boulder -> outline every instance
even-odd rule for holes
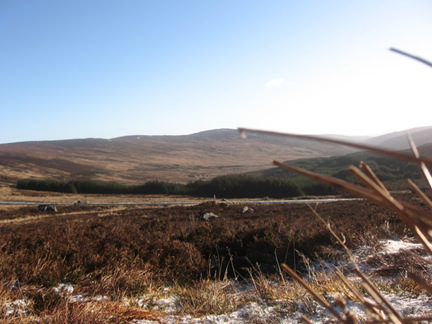
[[[242,214],[249,213],[253,213],[254,211],[253,209],[247,206],[243,207],[241,214],[242,212]]]
[[[201,215],[201,219],[207,221],[213,220],[217,218],[219,218],[219,216],[211,212],[207,212]]]
[[[42,212],[57,212],[57,209],[55,205],[44,204],[40,204],[39,206],[38,204],[38,210]]]

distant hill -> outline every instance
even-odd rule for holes
[[[108,139],[85,139],[13,143],[0,145],[0,180],[11,182],[24,178],[85,179],[112,181],[128,184],[137,184],[152,180],[160,180],[176,182],[188,182],[199,179],[208,179],[218,175],[237,173],[259,170],[271,165],[272,159],[292,159],[345,154],[351,151],[345,147],[271,136],[252,134],[245,140],[240,137],[237,130],[227,129],[217,129],[184,136],[145,136],[139,135]]]
[[[367,139],[363,141],[364,143],[376,146],[378,146],[390,149],[399,150],[409,149],[409,144],[407,134],[410,134],[417,146],[421,146],[427,144],[432,143],[432,126],[427,126],[429,127],[424,127],[411,129],[392,133]]]
[[[219,175],[245,173],[267,169],[275,159],[282,161],[346,155],[355,151],[341,146],[289,138],[259,134],[248,134],[247,139],[241,139],[236,129],[216,129],[189,135],[175,136],[148,136],[138,135],[107,139],[80,139],[56,141],[23,142],[0,145],[0,182],[12,183],[19,179],[27,178],[44,179],[49,178],[61,180],[84,179],[111,181],[127,184],[138,184],[153,180],[157,180],[184,183],[200,179],[209,179]],[[401,132],[379,137],[385,145],[397,145],[404,136]],[[412,133],[423,142],[427,141],[427,134],[431,134],[432,126]],[[375,144],[374,138],[366,138],[367,143]],[[344,137],[344,139],[360,141],[365,139]]]

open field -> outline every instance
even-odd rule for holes
[[[227,284],[226,278],[257,284],[257,280],[262,280],[261,289],[268,278],[280,278],[278,264],[283,262],[306,274],[310,270],[304,260],[334,262],[341,262],[346,258],[329,232],[315,217],[307,205],[273,205],[233,204],[226,202],[204,202],[194,206],[157,208],[141,207],[59,206],[57,213],[40,213],[35,206],[10,208],[0,211],[0,246],[2,250],[0,261],[0,274],[3,300],[26,300],[26,310],[17,321],[38,317],[48,319],[57,316],[70,323],[80,323],[72,320],[91,311],[86,308],[89,304],[73,302],[63,293],[53,293],[53,287],[73,287],[74,295],[85,296],[87,301],[103,297],[106,301],[99,310],[106,318],[110,316],[118,322],[128,323],[134,318],[156,318],[161,315],[154,304],[138,307],[140,296],[156,294],[165,295],[164,287],[171,287],[182,305],[175,313],[198,315],[234,311],[251,301],[244,299],[229,304],[231,284]],[[391,212],[365,201],[345,201],[314,206],[323,217],[331,221],[336,232],[345,234],[347,245],[354,249],[365,245],[376,246],[380,240],[395,236],[410,236],[405,225]],[[199,303],[209,303],[208,296],[199,295],[210,291],[220,294],[218,298],[227,304],[201,307]],[[16,198],[31,197],[40,200],[41,196],[31,192],[15,192]],[[212,212],[220,217],[210,221],[201,220],[204,212]],[[76,196],[53,195],[45,199],[76,200]],[[285,296],[285,307],[289,307],[289,298]],[[13,317],[2,315],[12,323]],[[99,323],[95,318],[88,323]],[[101,195],[92,198],[100,200]],[[121,200],[127,197],[114,197]]]

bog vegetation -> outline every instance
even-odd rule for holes
[[[251,206],[247,212],[243,211],[244,206],[208,203],[189,207],[133,209],[110,213],[109,207],[63,207],[66,216],[53,215],[40,219],[40,213],[33,207],[25,207],[18,211],[3,214],[0,229],[0,276],[4,286],[26,285],[48,289],[63,282],[72,283],[80,293],[109,295],[115,300],[144,293],[153,285],[194,285],[204,278],[220,279],[227,275],[232,278],[249,279],[249,268],[259,267],[263,273],[274,274],[278,272],[277,260],[301,271],[306,271],[301,256],[312,258],[339,259],[341,255],[336,242],[326,228],[322,226],[304,205],[293,205]],[[389,227],[395,233],[404,234],[407,228],[394,214],[367,202],[347,201],[333,204],[323,204],[319,209],[325,214],[338,214],[332,220],[337,231],[346,233],[347,244],[353,247],[362,244],[368,235],[369,242],[387,236]],[[201,215],[210,210],[221,217],[209,222],[201,219]],[[28,297],[45,310],[56,305],[40,303],[29,293]],[[20,223],[20,217],[25,214],[35,221]]]

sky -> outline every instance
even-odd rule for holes
[[[432,61],[432,0],[358,1],[222,0],[208,1],[84,0],[56,1],[0,0],[0,143],[79,138],[111,138],[129,135],[182,135],[211,129],[245,127],[295,133],[316,134],[377,135],[417,127],[432,125],[432,68],[388,50],[391,46]]]

